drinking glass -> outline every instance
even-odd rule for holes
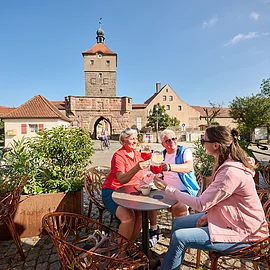
[[[162,172],[162,167],[161,163],[163,160],[163,152],[161,151],[154,151],[152,155],[152,162],[150,166],[150,169],[152,173],[157,175],[158,174]]]
[[[146,160],[150,160],[152,156],[152,151],[151,146],[147,145],[143,145],[145,146],[142,146],[141,151],[141,156],[146,162]]]
[[[160,164],[163,160],[163,152],[161,151],[154,151],[152,155],[152,161],[157,164]]]

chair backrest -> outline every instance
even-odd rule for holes
[[[270,163],[266,165],[262,171],[262,174],[264,182],[269,188],[270,186]]]
[[[263,207],[268,225],[270,228],[270,190],[259,189],[261,190],[257,190],[257,193],[259,197]]]
[[[21,194],[26,183],[28,179],[28,175],[24,175],[20,176],[13,176],[5,180],[0,186],[0,218],[4,218],[8,216],[8,215],[12,215],[16,210],[18,206],[20,199]]]
[[[106,166],[97,166],[90,168],[85,174],[85,178],[84,185],[89,198],[96,204],[100,204],[101,196],[102,186],[106,178],[110,171],[110,167]]]
[[[136,269],[140,267],[146,267],[143,269],[148,269],[149,262],[147,257],[140,249],[127,239],[119,234],[115,231],[96,221],[74,213],[55,212],[48,214],[43,217],[43,225],[45,229],[51,237],[54,243],[57,248],[59,257],[60,257],[63,269]]]
[[[200,170],[195,169],[195,176],[198,184],[200,188],[200,189],[197,196],[198,196],[204,192],[207,187],[207,181],[206,176],[204,176],[198,171]]]

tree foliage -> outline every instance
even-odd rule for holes
[[[180,124],[180,119],[179,121],[176,117],[172,117],[168,120],[171,120],[169,122],[169,126],[174,127],[178,127]]]
[[[263,79],[261,84],[260,87],[261,92],[260,94],[265,97],[270,98],[270,78],[266,79]]]
[[[230,104],[231,111],[230,112],[230,116],[237,122],[239,130],[243,133],[249,133],[249,139],[253,140],[254,128],[269,125],[270,121],[270,105],[269,98],[266,98],[259,94],[250,96],[242,97],[236,97]]]
[[[215,125],[218,124],[215,120],[215,119],[220,113],[222,106],[221,104],[216,104],[212,102],[209,101],[209,103],[211,106],[211,108],[203,108],[204,111],[206,115],[205,119],[207,123],[207,127],[208,126],[215,124]]]
[[[157,120],[158,122],[158,127],[160,130],[165,129],[170,125],[170,117],[166,112],[164,106],[161,106],[159,103],[154,105],[152,110],[152,115],[149,115],[147,119],[148,120],[147,125],[153,128],[153,130],[156,130],[157,124]]]

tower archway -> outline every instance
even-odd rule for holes
[[[110,137],[112,133],[112,128],[111,123],[109,119],[102,116],[96,120],[96,121],[94,125],[94,129],[93,136],[94,139],[98,139],[98,136],[102,134],[101,133],[102,129],[106,130],[107,132],[108,137]]]

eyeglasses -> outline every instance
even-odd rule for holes
[[[207,140],[203,139],[201,139],[201,143],[203,146],[205,142],[214,143],[214,141]]]
[[[165,143],[170,144],[168,143],[174,142],[178,139],[175,137],[170,139],[165,140]]]

